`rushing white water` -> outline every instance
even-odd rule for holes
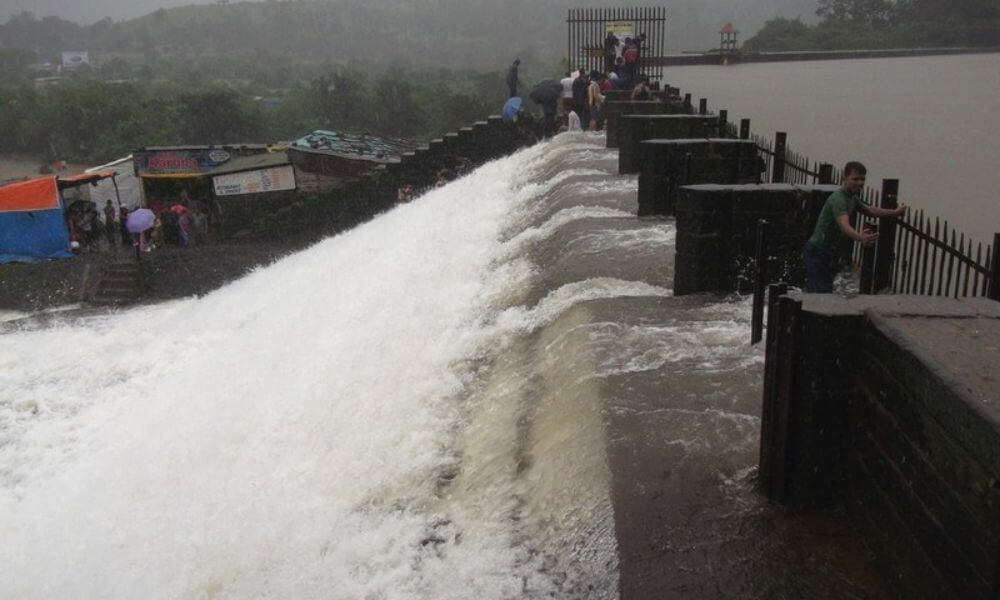
[[[326,240],[206,296],[95,316],[51,316],[44,325],[18,320],[0,339],[0,598],[614,598],[617,594],[617,560],[600,380],[685,363],[690,373],[741,370],[760,361],[740,344],[746,330],[746,302],[713,304],[691,318],[664,318],[646,325],[594,319],[587,303],[624,299],[668,301],[670,266],[660,267],[674,240],[673,222],[635,220],[635,179],[612,176],[616,161],[594,135],[564,136],[493,163],[347,233]],[[702,407],[678,406],[691,421],[730,428],[724,438],[752,448],[756,417],[732,411],[731,392],[710,392]],[[624,277],[617,265],[646,261],[647,280]],[[701,429],[687,426],[673,435],[695,445]],[[753,460],[741,450],[739,469]]]

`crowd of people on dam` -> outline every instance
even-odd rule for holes
[[[618,52],[619,39],[609,31],[604,41],[604,72],[581,69],[573,72],[567,71],[560,81],[561,94],[558,100],[540,102],[542,110],[540,137],[547,137],[561,131],[596,131],[604,128],[603,108],[607,93],[613,90],[631,90],[630,98],[637,101],[648,100],[652,97],[647,77],[638,72],[637,67],[645,36],[641,34],[636,39],[626,38],[620,56]],[[862,225],[857,227],[851,225],[856,212],[872,217],[902,217],[905,213],[905,204],[889,209],[869,205],[861,199],[868,170],[861,162],[851,161],[845,165],[840,188],[829,196],[822,208],[812,235],[803,248],[803,257],[806,270],[805,291],[816,293],[832,293],[834,278],[851,254],[850,249],[855,241],[867,246],[873,245],[878,237],[878,232]],[[517,97],[518,71],[520,64],[519,58],[511,65],[506,79],[510,98]],[[556,125],[557,113],[561,107],[562,120]]]
[[[188,247],[206,244],[211,241],[211,210],[207,200],[192,200],[183,190],[178,198],[171,199],[155,197],[150,199],[147,207],[155,217],[152,227],[141,233],[131,232],[128,225],[130,209],[119,202],[116,208],[111,199],[107,199],[99,211],[96,201],[76,200],[68,206],[65,214],[71,247],[76,253],[89,252],[114,251],[118,248],[147,252],[167,246]]]

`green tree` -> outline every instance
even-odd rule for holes
[[[377,81],[372,105],[373,109],[373,124],[376,132],[384,135],[405,138],[413,137],[421,132],[426,122],[425,112],[414,100],[414,87],[407,78],[407,72],[399,68],[390,68]]]
[[[889,0],[819,0],[818,7],[816,13],[826,21],[836,23],[846,23],[867,26],[877,30],[887,28],[892,21],[895,5]]]
[[[365,118],[370,109],[365,92],[366,83],[363,76],[359,71],[345,67],[330,70],[312,81],[310,87],[312,94],[313,109],[316,115],[322,119],[322,123],[325,128],[358,131],[371,122]]]
[[[185,143],[196,144],[223,144],[257,139],[260,129],[260,114],[256,109],[245,106],[234,92],[226,90],[218,91],[201,91],[182,94],[180,98],[180,136]]]
[[[743,49],[750,52],[769,51],[784,51],[808,49],[812,46],[811,37],[815,29],[803,23],[798,19],[786,19],[781,18],[767,21],[762,29],[744,43]]]

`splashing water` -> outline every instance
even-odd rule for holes
[[[734,350],[749,313],[745,303],[722,304],[700,320],[641,325],[591,318],[587,304],[624,298],[671,299],[664,281],[623,278],[600,272],[563,283],[551,275],[546,247],[558,240],[560,264],[624,260],[645,248],[662,257],[675,241],[672,222],[636,223],[634,178],[609,179],[617,158],[585,136],[563,136],[493,163],[347,233],[328,239],[203,297],[99,315],[61,318],[44,327],[15,327],[0,336],[0,561],[0,598],[522,598],[617,597],[617,559],[599,380],[683,362],[703,370],[742,368],[758,359]],[[717,408],[698,410],[690,409],[701,429],[734,420],[741,438],[752,439],[754,418]]]

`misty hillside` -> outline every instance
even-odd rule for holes
[[[77,32],[65,26],[57,39],[43,39],[19,25],[0,31],[0,46],[38,48],[45,44],[110,53],[165,51],[182,48],[189,52],[228,52],[266,49],[270,52],[311,53],[335,60],[365,60],[454,67],[495,68],[517,54],[527,61],[553,64],[566,53],[566,16],[568,8],[607,6],[611,4],[592,0],[425,0],[421,1],[369,0],[275,1],[193,5],[183,0],[92,0],[86,4],[61,0],[8,0],[0,11],[0,18],[5,21],[20,10],[31,10],[40,21],[46,14],[86,25]],[[682,0],[668,5],[666,51],[704,50],[718,44],[718,29],[730,20],[747,38],[771,18],[784,17],[815,21],[816,0]],[[163,10],[157,9],[182,4],[187,5]]]

